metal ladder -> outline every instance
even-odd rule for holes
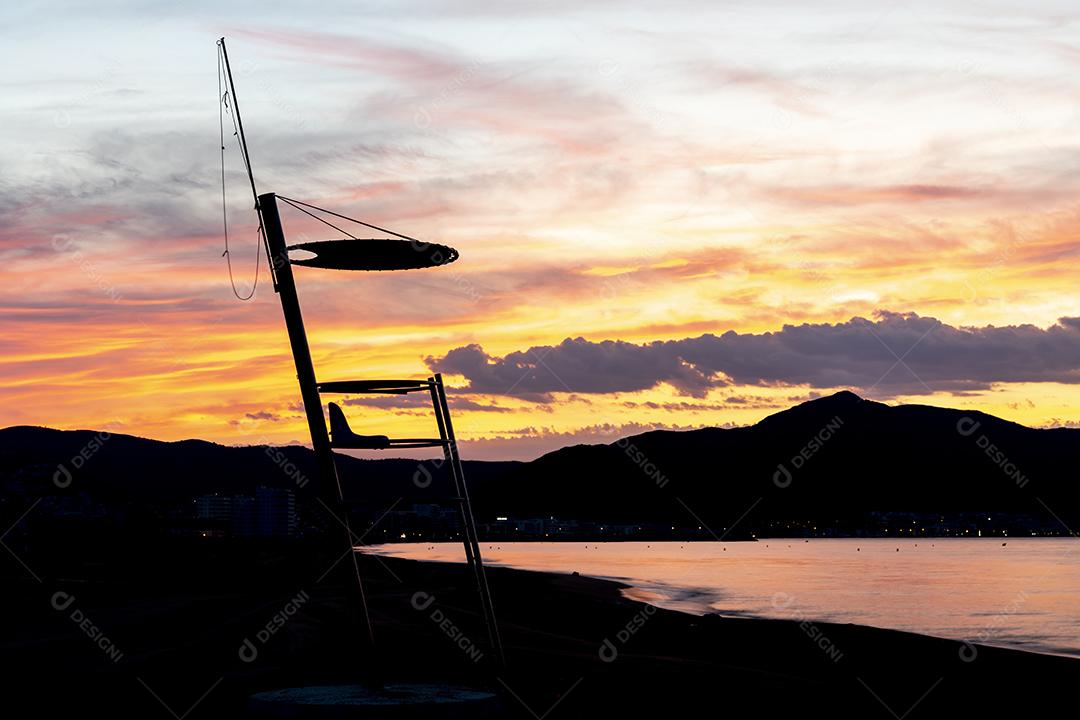
[[[466,561],[472,570],[480,599],[489,642],[500,666],[505,662],[501,641],[496,622],[490,590],[482,560],[476,527],[449,409],[447,397],[441,374],[437,374],[425,380],[381,380],[335,381],[316,384],[319,393],[382,394],[401,394],[429,391],[440,438],[391,438],[380,435],[358,435],[351,430],[343,412],[337,404],[332,402],[328,404],[330,423],[330,447],[336,449],[359,449],[378,450],[398,448],[442,447],[444,462],[448,465],[455,495],[451,499],[457,503],[462,529]]]

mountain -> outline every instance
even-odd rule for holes
[[[1080,493],[1075,471],[1080,461],[1080,429],[1031,429],[983,413],[916,405],[887,406],[843,391],[769,416],[754,426],[731,429],[709,428],[683,432],[656,431],[622,439],[609,445],[566,447],[514,469],[504,486],[485,495],[485,502],[504,503],[497,508],[504,514],[558,512],[568,502],[580,513],[624,518],[643,517],[684,522],[695,515],[719,534],[746,513],[759,527],[763,521],[865,525],[869,514],[900,511],[933,515],[982,511],[1031,514],[1057,522],[1052,516],[1075,517]]]
[[[0,487],[17,487],[42,494],[54,492],[60,484],[64,490],[89,492],[97,496],[138,501],[154,500],[173,501],[208,493],[250,494],[259,486],[287,488],[306,494],[314,490],[317,478],[313,452],[304,446],[227,446],[200,440],[165,442],[121,434],[86,430],[64,431],[41,427],[17,426],[0,430]],[[414,486],[413,477],[422,462],[406,459],[365,460],[339,454],[338,468],[344,487],[358,499],[380,500],[397,497]],[[467,471],[482,481],[492,474],[502,475],[520,462],[465,462]],[[436,467],[432,474],[437,478],[442,476]]]
[[[230,447],[200,440],[165,442],[120,434],[86,430],[66,431],[20,425],[0,430],[0,521],[39,538],[49,536],[57,543],[113,540],[162,535],[192,536],[196,498],[203,495],[254,496],[260,487],[289,489],[295,493],[302,530],[338,531],[337,524],[319,501],[320,490],[313,451],[301,446],[262,446]],[[364,528],[386,514],[388,508],[407,508],[409,500],[434,504],[452,495],[446,473],[435,464],[406,459],[366,460],[341,455],[336,465],[351,508]],[[518,462],[466,462],[466,476],[487,485],[493,477],[504,477]],[[321,488],[331,497],[336,496],[335,488]]]
[[[871,531],[883,513],[919,513],[920,525],[933,515],[956,517],[966,513],[1002,513],[1033,518],[1042,527],[1072,525],[1080,507],[1076,468],[1080,466],[1080,429],[1031,429],[982,413],[916,405],[887,406],[844,391],[781,411],[748,428],[648,432],[605,445],[581,445],[563,448],[527,463],[466,461],[465,471],[478,520],[486,523],[497,516],[562,518],[611,523],[645,523],[703,527],[719,537],[737,524],[742,532],[826,526],[852,532]],[[33,497],[78,497],[135,515],[165,517],[179,513],[199,494],[251,494],[258,485],[295,489],[302,502],[311,502],[316,482],[312,452],[304,447],[229,447],[197,440],[163,442],[124,435],[18,426],[0,430],[0,483],[11,515]],[[352,502],[373,517],[393,504],[444,502],[451,493],[438,463],[399,459],[362,460],[340,455],[339,472]]]

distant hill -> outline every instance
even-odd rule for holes
[[[250,494],[258,486],[290,488],[304,496],[313,493],[317,480],[313,451],[303,446],[227,446],[200,440],[166,442],[127,435],[86,430],[64,431],[41,427],[17,426],[0,429],[0,481],[5,489],[50,494],[66,483],[65,490],[87,492],[99,497],[140,501],[176,501],[207,493]],[[445,493],[438,481],[443,475],[438,468],[412,459],[365,460],[339,454],[338,469],[344,485],[353,499],[377,502],[419,490],[413,478],[422,464],[431,472],[435,481],[429,487]],[[502,476],[520,462],[465,462],[466,472],[481,482],[493,475]],[[71,474],[70,481],[61,469],[59,480],[55,477],[61,465]]]
[[[951,514],[978,511],[1029,513],[1055,521],[1047,507],[1060,516],[1075,517],[1080,497],[1080,429],[1032,429],[982,413],[915,405],[890,406],[862,399],[851,392],[842,392],[781,411],[748,428],[648,432],[607,445],[569,446],[514,469],[503,489],[485,494],[485,502],[499,502],[502,513],[558,513],[568,503],[579,513],[683,520],[695,513],[718,533],[748,511],[750,522],[796,519],[835,524],[865,524],[868,513],[892,511]]]
[[[464,466],[479,521],[490,521],[496,516],[568,518],[608,522],[648,522],[706,526],[718,535],[737,523],[742,530],[774,531],[794,522],[864,531],[875,513],[898,512],[951,515],[984,511],[1036,517],[1046,524],[1074,524],[1080,504],[1080,429],[1031,429],[986,414],[917,405],[889,406],[843,392],[797,405],[746,428],[648,432],[609,444],[569,446],[527,463],[467,461]],[[18,426],[0,430],[0,485],[11,511],[23,506],[11,499],[79,493],[109,505],[175,510],[200,493],[249,494],[256,486],[290,487],[309,500],[316,481],[312,451],[302,447],[229,447],[198,440],[163,442],[123,435]],[[397,501],[438,502],[450,494],[439,468],[412,460],[361,460],[341,455],[338,469],[351,499],[373,513]],[[426,485],[425,470],[435,479]]]

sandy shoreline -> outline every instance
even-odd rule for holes
[[[711,614],[739,618],[779,619],[860,625],[1080,659],[1080,582],[1063,562],[1075,543],[1068,540],[1018,538],[1007,544],[994,540],[940,539],[935,543],[857,538],[786,543],[781,540],[755,544],[695,543],[573,544],[564,548],[554,543],[486,543],[485,558],[488,566],[554,573],[577,571],[584,575],[628,584],[621,592],[630,599],[697,616]],[[375,546],[364,551],[392,557],[426,561],[464,562],[460,545],[415,543]]]
[[[640,714],[650,708],[660,713],[685,703],[688,709],[723,686],[728,704],[796,710],[808,700],[783,695],[790,692],[828,693],[832,711],[872,717],[886,710],[883,700],[901,716],[918,700],[926,705],[927,718],[951,710],[982,708],[993,716],[1009,708],[1027,711],[1040,707],[1054,708],[1067,697],[1070,681],[1080,680],[1080,660],[985,646],[865,626],[804,621],[693,615],[659,608],[625,597],[626,584],[603,579],[495,568],[490,571],[502,622],[531,640],[539,630],[557,649],[519,639],[515,648],[526,662],[533,653],[556,652],[568,669],[571,658],[582,677],[611,675],[635,687],[619,711]],[[431,564],[425,572],[430,578],[448,570]]]
[[[493,666],[465,566],[360,556],[378,647],[374,666],[387,681],[443,681],[493,688],[504,697],[506,717],[576,718],[594,714],[646,717],[749,709],[766,717],[818,707],[838,717],[939,717],[947,712],[980,713],[987,717],[1057,711],[1073,702],[1080,661],[853,625],[690,615],[624,598],[620,582],[492,567],[489,576],[508,661],[506,669]],[[111,572],[73,568],[38,582],[5,575],[4,649],[9,708],[72,712],[107,711],[111,717],[168,717],[161,699],[179,716],[206,692],[188,717],[247,717],[247,698],[254,692],[290,686],[356,681],[358,659],[366,657],[347,562],[254,548],[198,555],[150,553],[155,560]],[[57,591],[72,595],[74,604],[123,654],[115,662],[49,600]]]

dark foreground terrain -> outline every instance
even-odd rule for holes
[[[501,693],[507,718],[694,717],[741,711],[763,718],[794,711],[830,717],[897,718],[1048,716],[1072,705],[1080,675],[1080,661],[991,648],[857,626],[692,616],[661,610],[622,598],[616,584],[582,577],[493,569],[489,572],[509,664],[502,670],[493,664],[465,567],[362,556],[361,562],[379,646],[377,669],[387,681],[452,681],[487,687]],[[365,653],[358,607],[350,603],[352,567],[347,556],[288,546],[277,550],[234,544],[185,544],[134,548],[105,562],[77,550],[51,558],[4,553],[1,650],[4,718],[47,717],[171,718],[250,717],[247,698],[255,691],[299,685],[354,682]]]

